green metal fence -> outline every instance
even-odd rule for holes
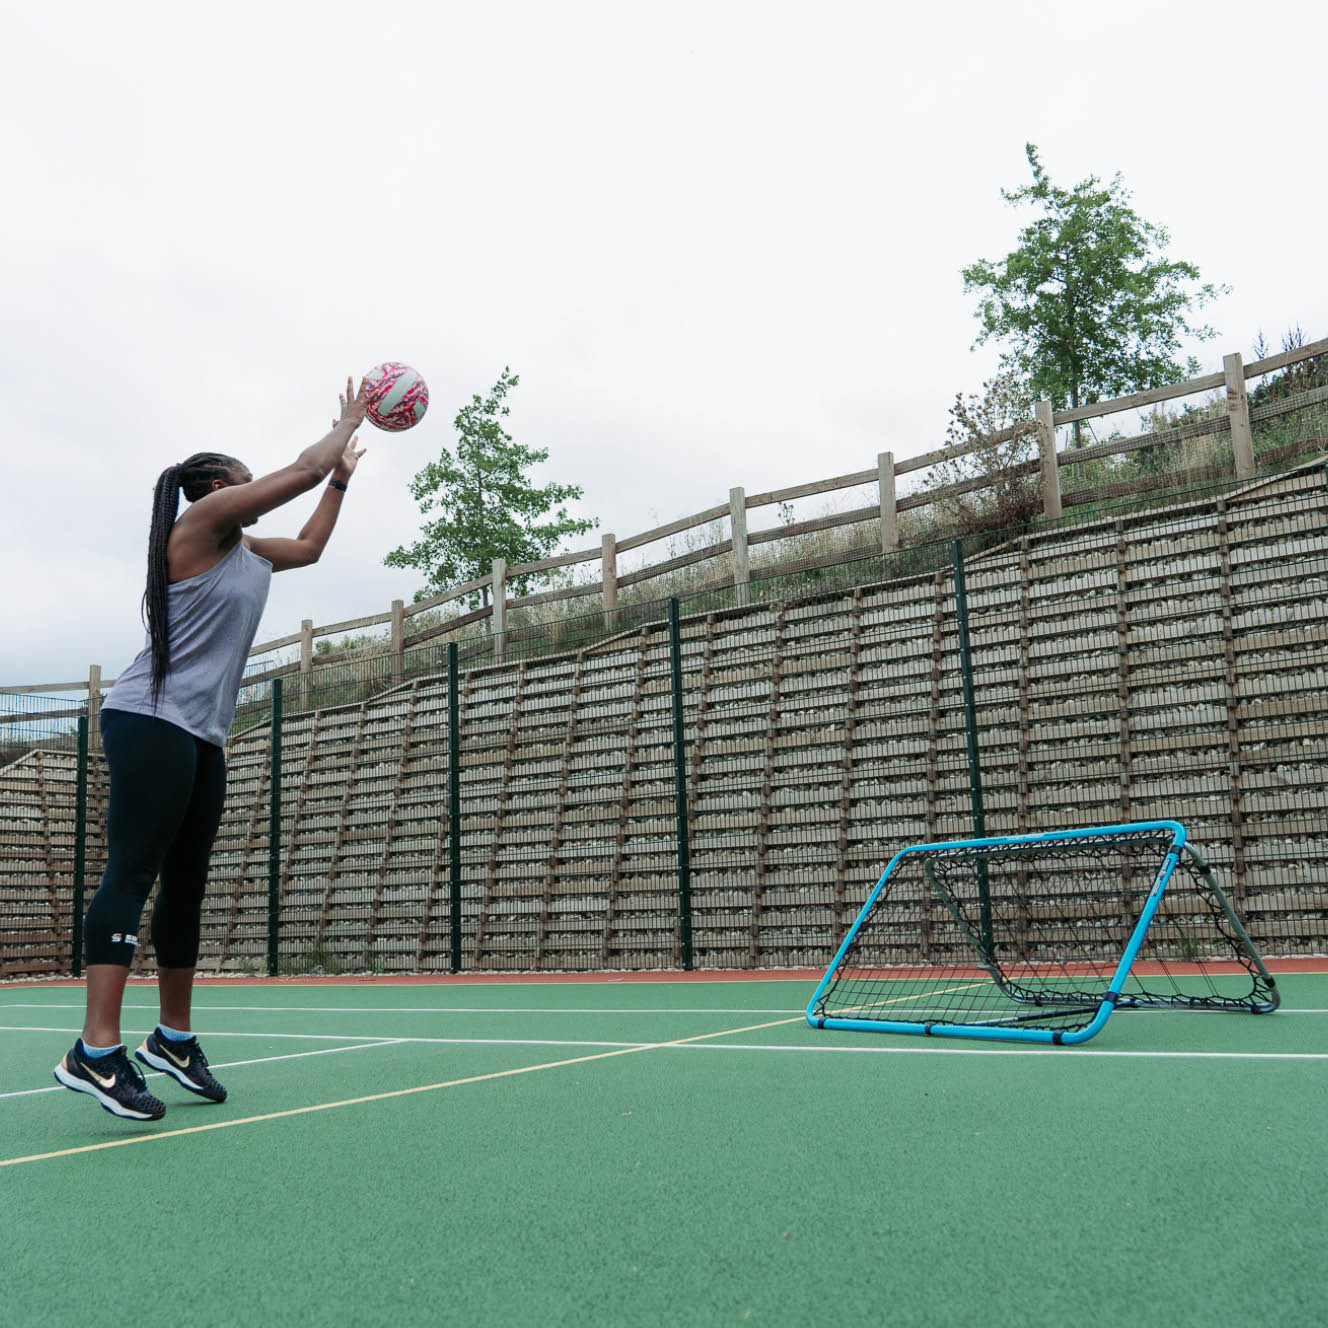
[[[636,614],[614,633],[524,628],[520,640],[442,645],[248,679],[228,750],[229,795],[204,906],[202,968],[236,973],[530,971],[824,965],[892,853],[909,843],[1166,817],[1186,821],[1269,955],[1328,953],[1328,482],[1315,472],[1070,528],[985,533],[910,551],[873,582],[832,577],[818,593],[784,597],[713,587]],[[104,864],[105,777],[95,733],[66,702],[0,699],[8,745],[0,776],[4,973],[76,972],[82,883],[93,889]]]
[[[78,972],[80,960],[88,794],[88,734],[86,708],[79,702],[28,695],[0,697],[0,976]]]

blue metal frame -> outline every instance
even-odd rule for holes
[[[833,958],[807,1006],[806,1019],[811,1027],[855,1031],[872,1031],[1060,1045],[1082,1044],[1102,1029],[1115,1006],[1186,842],[1185,826],[1175,821],[1149,821],[1044,833],[921,844],[903,848],[890,861]],[[911,854],[951,849],[1016,846],[1022,844],[1059,842],[1117,834],[1159,830],[1171,832],[1172,841],[1103,999],[1091,1022],[1084,1028],[1068,1032],[1049,1029],[839,1018],[816,1016],[813,1011],[899,861]]]

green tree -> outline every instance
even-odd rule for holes
[[[552,483],[537,487],[525,472],[548,459],[548,448],[533,448],[514,442],[501,423],[510,411],[504,400],[520,379],[506,367],[487,396],[474,395],[453,420],[458,436],[455,455],[444,446],[439,459],[426,465],[410,482],[411,493],[430,520],[423,522],[420,540],[393,550],[383,559],[387,566],[419,569],[428,579],[414,597],[417,602],[450,587],[489,575],[495,558],[503,558],[509,565],[537,561],[550,555],[565,536],[585,533],[599,524],[593,519],[571,517],[563,504],[582,498],[582,487]],[[489,603],[490,590],[486,587],[461,601],[471,607]],[[525,593],[535,576],[514,577],[508,584],[518,594]]]
[[[1014,207],[1030,203],[1040,214],[1020,232],[1018,247],[997,263],[981,260],[962,270],[965,293],[981,293],[979,346],[993,338],[1007,343],[1000,367],[1023,378],[1037,399],[1048,400],[1059,410],[1176,382],[1198,373],[1197,360],[1175,358],[1182,336],[1203,340],[1216,335],[1212,327],[1190,325],[1189,314],[1230,289],[1199,283],[1199,270],[1191,263],[1167,259],[1164,252],[1171,239],[1166,229],[1142,219],[1131,207],[1119,173],[1106,187],[1092,175],[1068,191],[1051,184],[1033,145],[1025,146],[1034,181],[1001,196]],[[1080,444],[1079,422],[1075,421],[1075,446]]]

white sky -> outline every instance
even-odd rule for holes
[[[407,360],[426,375],[433,401],[424,423],[404,435],[363,431],[369,448],[322,563],[277,577],[260,637],[385,610],[419,583],[381,560],[419,528],[406,480],[452,439],[455,411],[509,365],[521,376],[507,427],[519,440],[552,449],[541,477],[584,485],[583,512],[621,538],[724,500],[735,483],[755,492],[872,466],[880,449],[909,457],[942,444],[954,394],[979,390],[998,352],[973,350],[976,298],[962,294],[961,267],[1007,253],[1024,220],[998,193],[1028,180],[1023,144],[1035,141],[1056,184],[1121,172],[1139,213],[1172,231],[1171,252],[1234,291],[1205,314],[1220,337],[1195,349],[1208,373],[1262,330],[1274,348],[1296,322],[1311,339],[1328,335],[1322,65],[1328,6],[1292,0],[1265,17],[1247,3],[782,3],[777,0],[405,3],[35,4],[1,0],[0,151],[5,183],[0,371],[11,416],[0,540],[4,601],[0,686],[80,678],[94,662],[112,678],[137,651],[152,483],[164,467],[199,449],[233,452],[259,473],[285,464],[329,426],[340,384],[384,359]],[[316,494],[264,519],[256,534],[295,534]]]

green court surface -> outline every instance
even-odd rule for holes
[[[160,1123],[123,1122],[54,1083],[50,1071],[81,1027],[82,989],[50,984],[0,987],[0,1179],[5,1324],[68,1325],[107,1317],[137,1325],[1163,1324],[1310,1324],[1328,1321],[1328,1111],[1328,974],[1280,974],[1284,1008],[1272,1015],[1118,1012],[1086,1047],[1037,1049],[809,1029],[801,1016],[815,980],[223,983],[199,988],[194,1025],[231,1098],[217,1107],[150,1075],[169,1111]],[[154,988],[135,984],[126,996],[125,1035],[132,1048],[155,1022]]]

